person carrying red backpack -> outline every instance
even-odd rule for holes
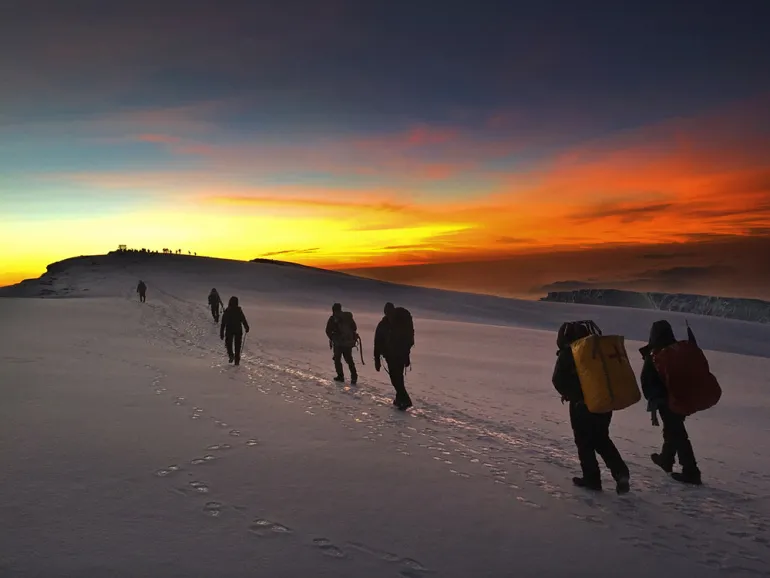
[[[716,379],[710,372],[708,361],[696,341],[692,330],[688,327],[688,340],[677,341],[670,323],[664,320],[653,322],[648,344],[640,349],[644,362],[640,380],[643,394],[648,401],[648,409],[652,414],[652,425],[658,425],[656,413],[660,414],[663,425],[663,445],[660,453],[651,454],[652,461],[674,479],[683,483],[698,485],[702,484],[701,475],[685,425],[685,418],[693,413],[707,409],[717,403],[721,395],[721,389]],[[677,457],[682,468],[681,473],[672,471]]]

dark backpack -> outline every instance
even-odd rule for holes
[[[352,312],[344,311],[340,315],[337,321],[337,325],[339,332],[337,338],[338,345],[345,347],[356,347],[358,340],[358,334],[354,328],[354,320]]]
[[[561,349],[581,338],[587,337],[591,335],[602,335],[602,331],[594,321],[590,320],[576,321],[564,322],[560,327],[557,336],[557,347]]]
[[[707,358],[695,341],[692,332],[688,329],[691,339],[680,341],[652,353],[652,360],[657,371],[667,390],[668,400],[668,408],[674,413],[679,415],[688,416],[715,406],[721,398],[722,390],[715,376],[710,372],[710,368]]]
[[[390,351],[408,354],[414,344],[414,329],[413,320],[410,312],[406,309],[402,307],[398,307],[393,310],[390,321],[390,330],[388,347]]]

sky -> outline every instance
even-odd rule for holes
[[[0,21],[0,285],[39,275],[48,263],[75,255],[105,253],[123,243],[135,248],[168,248],[233,259],[274,258],[371,275],[445,286],[467,285],[471,262],[474,291],[516,294],[542,290],[556,283],[630,283],[643,278],[655,285],[678,287],[664,271],[673,268],[691,285],[722,275],[726,291],[763,294],[770,286],[756,277],[767,263],[736,265],[734,255],[757,250],[770,234],[770,3],[764,1],[487,1],[419,0],[144,1],[5,0]],[[628,269],[629,255],[656,254],[656,247],[679,260],[639,258],[638,269]],[[492,271],[515,268],[515,281],[492,282]],[[565,255],[578,255],[586,270],[564,268]]]

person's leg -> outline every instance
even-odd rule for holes
[[[570,403],[570,420],[573,431],[574,439],[582,472],[582,478],[572,478],[576,485],[593,489],[601,489],[601,477],[598,463],[596,456],[594,441],[595,437],[591,420],[591,415],[583,404]]]
[[[235,355],[234,360],[236,365],[239,365],[242,342],[243,336],[240,332],[234,335],[234,351]]]
[[[614,443],[610,438],[609,429],[612,416],[612,412],[605,414],[596,415],[596,425],[594,441],[594,446],[597,452],[602,458],[618,485],[618,491],[623,493],[628,491],[628,482],[630,475],[628,467]]]
[[[701,474],[697,464],[693,449],[685,425],[685,417],[671,412],[666,406],[659,410],[663,422],[664,444],[664,449],[668,449],[671,458],[670,463],[673,468],[674,456],[677,456],[682,468],[681,474],[671,474],[675,479],[692,483],[700,483]],[[660,458],[663,459],[663,451]]]
[[[396,397],[393,404],[402,409],[405,409],[413,405],[409,395],[405,387],[404,372],[405,370],[404,361],[398,358],[393,358],[388,361],[388,370],[390,374],[391,383],[396,391]]]
[[[346,363],[349,369],[351,377],[351,383],[355,384],[357,381],[357,370],[355,365],[354,358],[352,352],[352,348],[349,347],[344,349],[342,353]]]
[[[234,361],[233,342],[233,334],[228,332],[225,335],[225,344],[229,359],[230,363]]]
[[[333,360],[334,366],[336,373],[335,381],[344,381],[344,375],[343,368],[341,360],[342,354],[342,348],[335,344],[333,347]]]

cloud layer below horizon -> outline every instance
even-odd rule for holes
[[[632,18],[608,4],[596,23],[576,10],[555,23],[546,8],[480,8],[469,15],[449,4],[441,24],[415,8],[407,19],[398,2],[361,8],[358,3],[335,0],[322,10],[309,3],[235,3],[230,14],[207,2],[170,3],[156,10],[139,2],[133,12],[63,10],[54,3],[44,19],[18,2],[0,29],[0,240],[3,250],[0,284],[39,272],[49,262],[76,254],[105,252],[122,243],[135,247],[184,249],[202,254],[245,259],[267,256],[333,268],[480,260],[611,246],[695,243],[722,238],[750,239],[770,236],[770,81],[760,71],[770,69],[770,56],[759,52],[761,32],[754,22],[762,6],[734,8],[733,18],[715,29],[718,13],[706,10],[686,21],[652,2]],[[660,31],[654,46],[646,37],[650,26]],[[451,41],[459,36],[468,39],[461,51]],[[696,46],[691,38],[708,32],[712,35]],[[140,15],[156,20],[151,32]]]

